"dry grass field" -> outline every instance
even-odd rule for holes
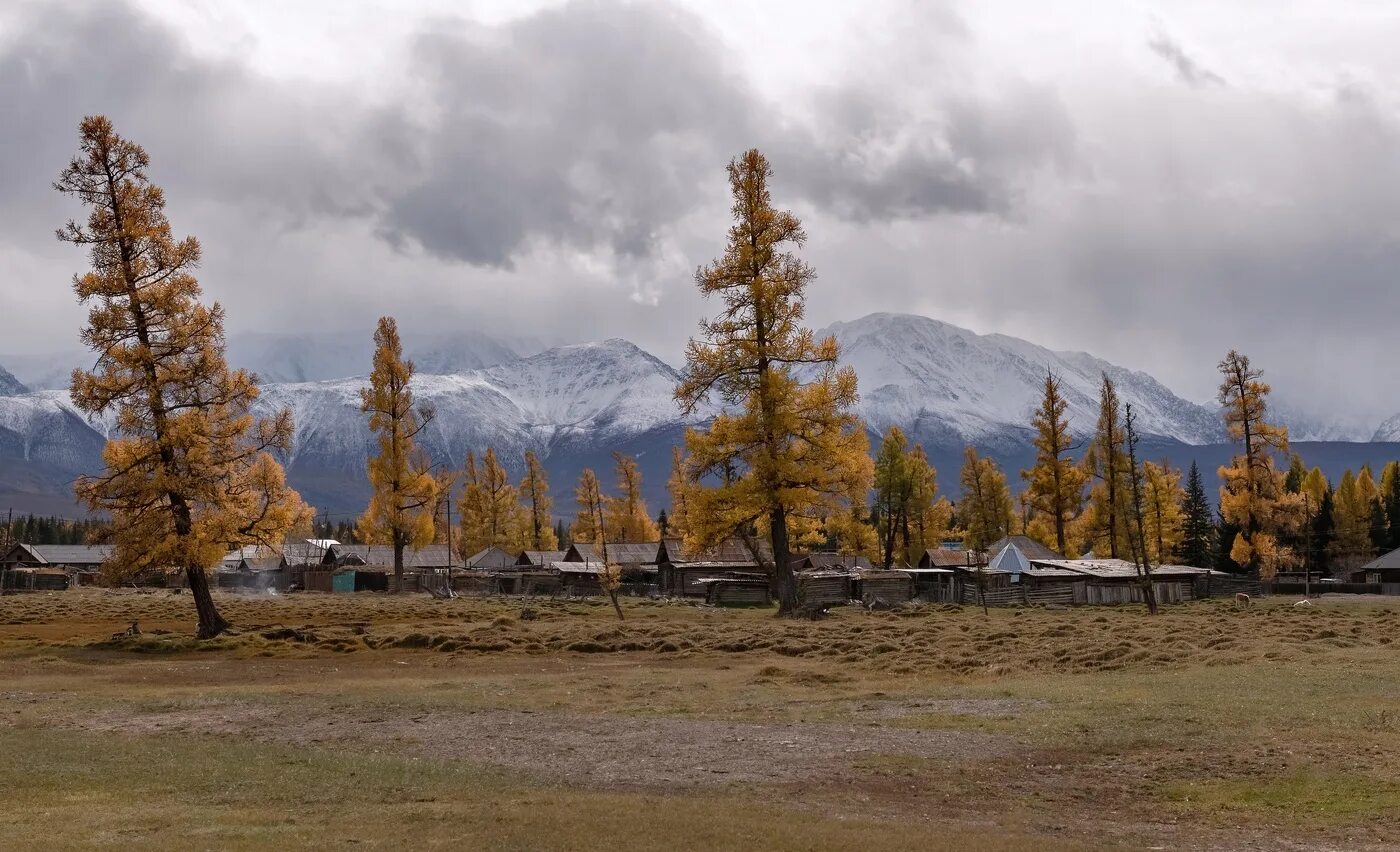
[[[603,603],[359,596],[220,597],[238,632],[208,643],[191,640],[192,603],[183,595],[79,590],[0,598],[0,846],[149,848],[428,847],[511,849],[1053,849],[1057,848],[1400,849],[1400,600],[1325,599],[1305,608],[1277,598],[1242,610],[1215,600],[1169,608],[1153,619],[1137,608],[975,610],[936,606],[877,613],[846,609],[820,622],[778,620],[765,612],[628,600],[622,624]],[[135,620],[143,636],[112,638]]]

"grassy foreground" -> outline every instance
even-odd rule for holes
[[[189,601],[176,595],[79,591],[0,598],[0,802],[6,815],[5,847],[302,848],[318,846],[500,848],[1022,849],[1027,848],[1396,848],[1400,832],[1400,602],[1324,601],[1308,609],[1280,600],[1242,610],[1213,601],[1173,608],[1153,620],[1137,609],[999,610],[932,608],[890,613],[842,612],[822,623],[779,621],[762,612],[629,602],[626,623],[592,604],[506,601],[311,595],[220,599],[242,632],[208,644],[189,641]],[[111,638],[134,619],[146,633],[136,640]]]

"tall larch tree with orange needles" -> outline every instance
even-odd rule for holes
[[[223,309],[200,303],[201,289],[192,273],[201,258],[200,246],[192,236],[176,242],[166,217],[164,193],[147,179],[148,155],[141,147],[119,136],[104,116],[82,120],[79,152],[55,183],[56,190],[79,199],[89,210],[86,226],[71,221],[57,233],[61,240],[89,249],[91,269],[73,279],[77,298],[91,309],[81,338],[97,355],[94,368],[72,373],[71,397],[78,409],[91,414],[116,413],[116,436],[105,444],[103,473],[78,478],[76,494],[91,510],[110,513],[114,552],[107,567],[118,578],[173,568],[183,571],[196,605],[199,638],[212,638],[229,628],[211,596],[207,573],[231,543],[279,546],[289,529],[309,522],[311,512],[285,483],[283,470],[270,453],[290,448],[293,425],[288,410],[260,420],[249,413],[259,393],[254,375],[228,369],[224,355]]]
[[[733,220],[723,256],[696,272],[696,282],[705,297],[718,297],[724,306],[718,317],[701,323],[702,339],[692,339],[687,348],[687,365],[675,398],[690,412],[713,393],[729,406],[705,431],[691,430],[686,437],[694,480],[708,474],[719,483],[695,488],[690,515],[691,543],[711,543],[757,526],[772,544],[774,580],[781,614],[793,614],[798,604],[796,577],[791,564],[790,523],[796,519],[820,520],[845,505],[858,480],[868,480],[870,464],[866,431],[851,410],[857,399],[856,375],[851,368],[837,369],[838,348],[834,337],[819,341],[803,325],[805,289],[816,273],[791,250],[803,246],[807,236],[795,215],[773,208],[769,187],[772,171],[764,155],[752,149],[728,164]]]
[[[1086,474],[1074,461],[1070,455],[1076,447],[1069,429],[1066,413],[1068,404],[1061,392],[1059,379],[1048,371],[1044,380],[1042,402],[1033,415],[1032,425],[1035,430],[1036,461],[1032,468],[1021,472],[1027,484],[1025,493],[1030,513],[1026,529],[1027,534],[1065,556],[1074,556],[1070,548],[1070,528],[1083,509]]]
[[[429,406],[415,407],[410,383],[415,370],[413,363],[404,359],[395,319],[382,316],[374,336],[376,346],[369,386],[361,390],[361,410],[369,415],[369,427],[377,435],[378,453],[368,460],[367,470],[372,492],[369,505],[357,524],[357,535],[366,543],[386,543],[392,547],[396,591],[402,590],[404,549],[431,543],[434,537],[435,516],[440,484],[425,453],[417,448],[415,438],[435,417]]]
[[[549,492],[548,475],[534,450],[527,450],[524,454],[526,471],[519,485],[519,490],[528,518],[527,522],[529,542],[531,549],[545,551],[553,550],[559,545],[551,515],[553,502]]]
[[[615,542],[644,542],[655,541],[660,535],[655,523],[649,515],[646,503],[641,493],[642,477],[635,458],[614,451],[617,480],[617,495],[605,502],[605,529],[609,540]]]
[[[527,547],[530,541],[531,520],[528,509],[520,504],[518,492],[493,448],[488,448],[479,463],[473,453],[467,453],[463,492],[459,504],[462,554],[467,558],[485,548],[496,547],[510,553],[517,553]]]
[[[1222,379],[1218,396],[1229,436],[1240,444],[1242,452],[1234,457],[1230,465],[1221,467],[1220,513],[1225,520],[1241,529],[1234,541],[1220,544],[1230,547],[1230,559],[1267,580],[1273,577],[1278,568],[1293,564],[1296,556],[1280,541],[1281,535],[1296,529],[1301,523],[1303,515],[1301,495],[1288,493],[1284,487],[1285,472],[1277,470],[1274,455],[1288,453],[1287,429],[1266,423],[1267,400],[1271,387],[1261,380],[1262,372],[1252,367],[1248,357],[1231,350],[1218,366]]]

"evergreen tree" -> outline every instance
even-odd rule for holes
[[[1329,486],[1324,492],[1312,521],[1311,549],[1312,557],[1311,570],[1325,571],[1331,573],[1333,568],[1331,557],[1333,550],[1336,529],[1334,520],[1335,506],[1335,494]]]
[[[693,542],[710,545],[759,523],[772,548],[780,614],[792,614],[797,607],[797,585],[791,562],[790,525],[797,521],[816,522],[847,506],[856,483],[870,477],[867,432],[851,410],[857,399],[855,371],[837,367],[838,348],[834,337],[819,341],[803,325],[805,289],[816,273],[788,248],[802,246],[807,237],[795,215],[773,208],[768,185],[772,169],[760,152],[752,149],[728,165],[734,221],[723,257],[697,271],[696,281],[703,294],[720,296],[725,306],[717,318],[702,323],[704,340],[692,340],[687,349],[687,367],[675,395],[688,412],[715,393],[729,407],[703,432],[690,430],[687,439],[695,488],[688,524]],[[702,487],[697,482],[707,473],[720,484]]]
[[[91,116],[80,122],[80,151],[54,184],[59,192],[75,197],[90,210],[86,226],[70,220],[58,233],[59,239],[89,249],[91,268],[72,282],[80,303],[91,306],[81,340],[98,356],[92,370],[74,370],[70,393],[74,406],[88,415],[115,414],[116,435],[105,444],[101,474],[77,478],[76,497],[92,511],[109,513],[115,553],[106,568],[117,577],[176,568],[185,574],[195,604],[200,638],[216,637],[230,626],[214,604],[206,572],[222,558],[230,543],[280,544],[288,530],[309,520],[311,514],[295,491],[286,486],[284,472],[271,453],[290,449],[294,426],[288,409],[259,420],[250,413],[259,393],[254,376],[226,366],[222,306],[201,304],[201,288],[192,273],[201,259],[200,245],[192,236],[176,242],[165,214],[164,192],[148,180],[149,157],[141,147],[119,136],[105,117]]]
[[[395,320],[388,316],[380,318],[374,338],[376,345],[369,387],[361,389],[362,411],[369,414],[369,427],[377,436],[378,454],[369,460],[367,469],[372,492],[370,504],[356,525],[361,538],[368,543],[385,543],[392,546],[396,593],[403,585],[403,554],[406,547],[426,545],[433,540],[439,487],[426,454],[416,448],[416,437],[432,420],[435,414],[427,405],[415,409],[410,383],[415,370],[413,362],[404,360]]]
[[[1188,476],[1188,482],[1182,509],[1182,539],[1178,549],[1179,557],[1184,564],[1202,568],[1214,567],[1215,561],[1215,527],[1198,466],[1193,459]]]
[[[1381,499],[1387,520],[1386,538],[1382,550],[1386,552],[1400,548],[1400,462],[1391,461],[1383,468],[1381,480]]]
[[[1041,405],[1035,413],[1032,424],[1037,433],[1034,442],[1037,452],[1035,465],[1021,474],[1028,484],[1023,496],[1030,514],[1025,522],[1026,534],[1064,555],[1071,556],[1068,536],[1070,527],[1080,514],[1084,503],[1083,490],[1086,478],[1084,471],[1075,465],[1069,454],[1075,448],[1069,430],[1066,412],[1068,403],[1061,394],[1059,379],[1047,371]]]

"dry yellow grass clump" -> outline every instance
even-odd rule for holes
[[[1152,618],[1139,608],[1001,609],[986,615],[974,608],[929,605],[876,614],[848,608],[820,621],[777,619],[768,611],[720,610],[677,603],[629,601],[626,621],[618,622],[600,602],[465,598],[445,602],[417,596],[345,595],[225,596],[220,604],[239,630],[213,642],[196,643],[188,634],[188,601],[177,595],[86,591],[0,598],[0,640],[91,646],[137,652],[220,650],[269,656],[317,651],[353,652],[380,649],[422,649],[455,654],[646,653],[664,656],[770,654],[871,666],[896,672],[940,670],[960,674],[1038,672],[1068,673],[1201,664],[1211,665],[1290,660],[1328,649],[1389,646],[1400,633],[1400,609],[1382,606],[1330,605],[1301,608],[1276,604],[1237,609],[1231,602],[1205,601],[1168,609]],[[146,633],[138,638],[110,638],[130,621],[139,621]]]

